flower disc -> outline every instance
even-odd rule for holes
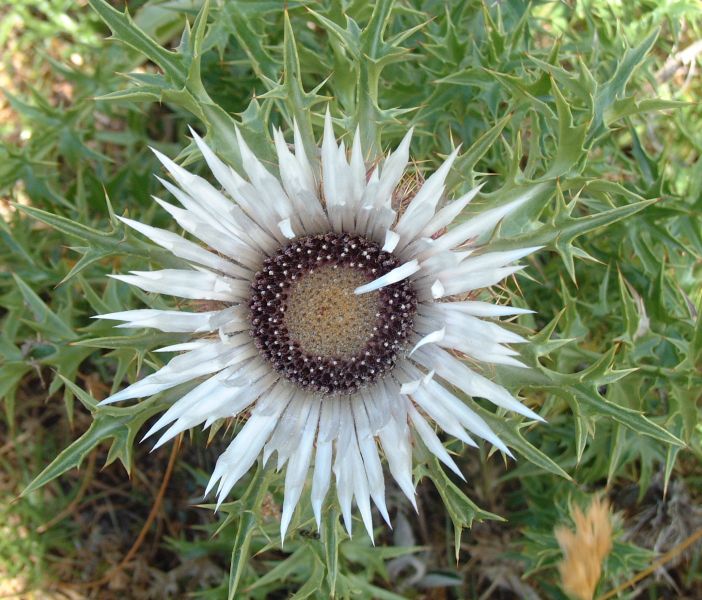
[[[254,277],[250,304],[252,323],[252,335],[259,350],[280,374],[300,387],[324,393],[348,394],[375,380],[392,368],[411,331],[417,302],[415,293],[409,281],[405,280],[377,291],[360,295],[355,293],[356,288],[380,277],[399,265],[398,259],[364,237],[357,235],[328,233],[297,239],[266,259],[262,268]]]

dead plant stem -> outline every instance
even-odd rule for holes
[[[702,527],[693,533],[679,544],[661,556],[648,567],[638,573],[630,579],[613,589],[603,595],[599,596],[597,600],[607,600],[614,597],[639,581],[654,573],[657,569],[665,564],[677,556],[689,547],[702,538]]]
[[[99,579],[90,582],[71,584],[73,586],[83,588],[90,588],[101,587],[107,583],[129,563],[136,554],[143,543],[149,530],[160,510],[165,493],[172,474],[177,456],[182,440],[183,434],[179,434],[173,445],[166,470],[164,476],[150,512],[139,534],[129,550],[120,563],[111,569]]]

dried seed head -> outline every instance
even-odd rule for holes
[[[592,600],[601,574],[602,564],[612,548],[612,524],[608,502],[595,497],[585,513],[578,507],[572,508],[572,515],[575,526],[574,532],[566,527],[558,527],[555,531],[556,538],[564,554],[564,559],[559,565],[563,589],[577,600]]]

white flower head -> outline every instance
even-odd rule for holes
[[[216,488],[218,506],[262,453],[265,462],[275,453],[278,468],[287,467],[280,536],[284,536],[311,473],[310,501],[319,527],[322,506],[333,480],[346,529],[351,534],[353,500],[372,538],[371,499],[389,524],[381,453],[395,482],[414,505],[412,446],[415,438],[461,478],[461,472],[440,441],[431,422],[467,444],[476,445],[471,436],[483,438],[508,455],[508,448],[461,396],[476,396],[532,419],[543,420],[502,387],[468,366],[456,353],[478,362],[522,366],[511,346],[526,340],[501,326],[493,319],[529,311],[470,299],[474,291],[496,284],[521,268],[512,264],[539,248],[497,252],[475,243],[528,199],[528,195],[451,225],[480,188],[440,206],[456,150],[400,208],[396,197],[408,162],[411,131],[385,160],[368,171],[357,131],[350,152],[335,140],[330,116],[327,112],[320,160],[306,155],[296,126],[293,153],[278,130],[274,132],[280,180],[265,167],[236,132],[246,178],[221,161],[193,130],[192,135],[219,186],[191,173],[156,151],[177,185],[162,181],[181,207],[156,199],[184,230],[202,243],[128,219],[122,221],[192,265],[189,269],[138,271],[114,277],[150,292],[212,302],[214,310],[203,312],[135,310],[99,316],[124,322],[118,327],[142,327],[193,334],[189,342],[161,349],[181,352],[163,368],[104,400],[102,404],[146,397],[195,379],[202,380],[162,415],[144,437],[161,432],[156,448],[194,426],[248,413],[245,423],[217,463],[205,493]]]

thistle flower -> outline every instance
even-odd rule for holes
[[[320,160],[306,154],[295,124],[293,154],[280,131],[273,131],[280,179],[266,169],[236,132],[246,179],[220,160],[193,130],[193,138],[222,190],[154,151],[178,185],[160,180],[183,207],[155,199],[186,232],[199,239],[205,247],[176,234],[122,217],[123,222],[191,264],[193,268],[138,271],[113,277],[149,292],[218,303],[208,312],[134,310],[98,316],[123,322],[120,326],[192,334],[191,341],[160,349],[180,353],[163,368],[106,399],[103,404],[150,396],[180,384],[206,377],[168,409],[145,434],[147,438],[167,427],[155,447],[198,425],[211,426],[217,419],[248,415],[240,431],[217,461],[205,494],[216,488],[218,507],[262,452],[264,463],[276,452],[278,469],[287,466],[280,532],[283,540],[311,469],[311,502],[317,525],[333,476],[345,527],[351,535],[353,499],[372,538],[371,498],[389,524],[380,447],[396,483],[416,509],[412,470],[412,446],[415,436],[458,477],[463,477],[429,421],[472,447],[479,436],[511,457],[509,449],[460,395],[476,396],[535,420],[543,420],[503,388],[468,366],[460,356],[487,363],[523,366],[509,345],[527,341],[490,319],[529,311],[471,299],[476,291],[496,284],[522,268],[511,263],[535,251],[536,247],[497,252],[475,242],[529,199],[529,194],[451,226],[481,187],[439,207],[447,176],[457,156],[456,149],[399,210],[395,197],[408,161],[412,130],[383,162],[368,171],[357,130],[350,152],[336,143],[330,117],[327,112]]]

